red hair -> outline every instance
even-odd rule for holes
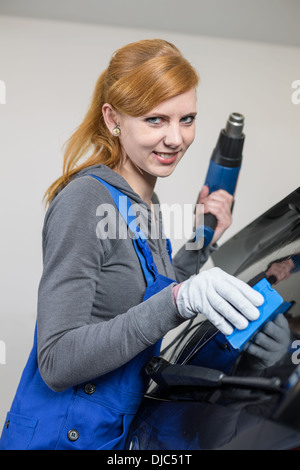
[[[129,44],[116,51],[113,55],[108,67],[100,76],[97,81],[89,108],[83,121],[67,142],[64,155],[63,174],[48,189],[45,195],[46,202],[49,204],[57,192],[66,185],[72,176],[81,170],[96,164],[104,164],[111,168],[115,167],[119,162],[121,151],[119,140],[112,136],[103,119],[102,110],[104,103],[109,103],[119,112],[132,116],[142,116],[162,102],[197,86],[199,79],[197,72],[174,45],[161,39],[150,39]],[[88,152],[92,152],[82,163],[77,164]]]

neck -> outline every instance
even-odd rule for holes
[[[131,165],[126,165],[126,164],[114,169],[114,170],[123,177],[131,187],[141,198],[145,202],[151,207],[151,201],[154,189],[156,183],[157,177],[148,174],[144,172],[140,169],[136,167],[131,167]]]

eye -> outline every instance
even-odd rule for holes
[[[163,120],[161,117],[155,116],[154,117],[150,117],[146,119],[146,123],[147,122],[151,124],[158,125],[156,124],[161,124]]]
[[[185,124],[192,124],[195,120],[196,116],[192,115],[187,115],[189,116],[185,116],[180,120]]]

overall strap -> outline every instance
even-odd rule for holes
[[[129,197],[127,196],[118,189],[96,175],[89,174],[96,179],[106,187],[110,193],[117,208],[123,218],[129,229],[133,234],[133,244],[138,257],[148,286],[154,282],[158,275],[157,267],[154,262],[152,253],[146,239],[145,235],[136,222],[135,216],[133,211]]]

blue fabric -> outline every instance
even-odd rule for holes
[[[219,370],[227,374],[229,374],[237,359],[240,353],[240,351],[232,347],[228,342],[225,335],[221,332],[217,332],[216,336],[212,336],[210,340],[201,348],[199,350],[192,358],[189,362],[189,364],[194,365],[201,367],[205,367],[213,369]],[[199,342],[198,347],[202,344]]]
[[[0,449],[5,450],[47,449],[74,450],[102,449],[112,450],[123,449],[130,426],[141,402],[148,384],[148,379],[144,371],[144,364],[154,355],[158,355],[160,350],[160,341],[144,350],[125,365],[92,381],[93,393],[87,393],[86,384],[81,384],[61,392],[54,392],[44,383],[39,371],[37,359],[37,335],[35,330],[33,347],[19,384],[11,409],[7,416],[0,441]],[[119,204],[121,192],[96,176],[90,175],[100,180],[110,192],[118,209],[130,229],[135,235],[133,243],[143,271],[147,286],[144,301],[174,281],[159,274],[155,265],[150,248],[143,233],[138,228],[132,210],[129,198],[126,197],[126,207]],[[170,245],[167,241],[170,255]]]

